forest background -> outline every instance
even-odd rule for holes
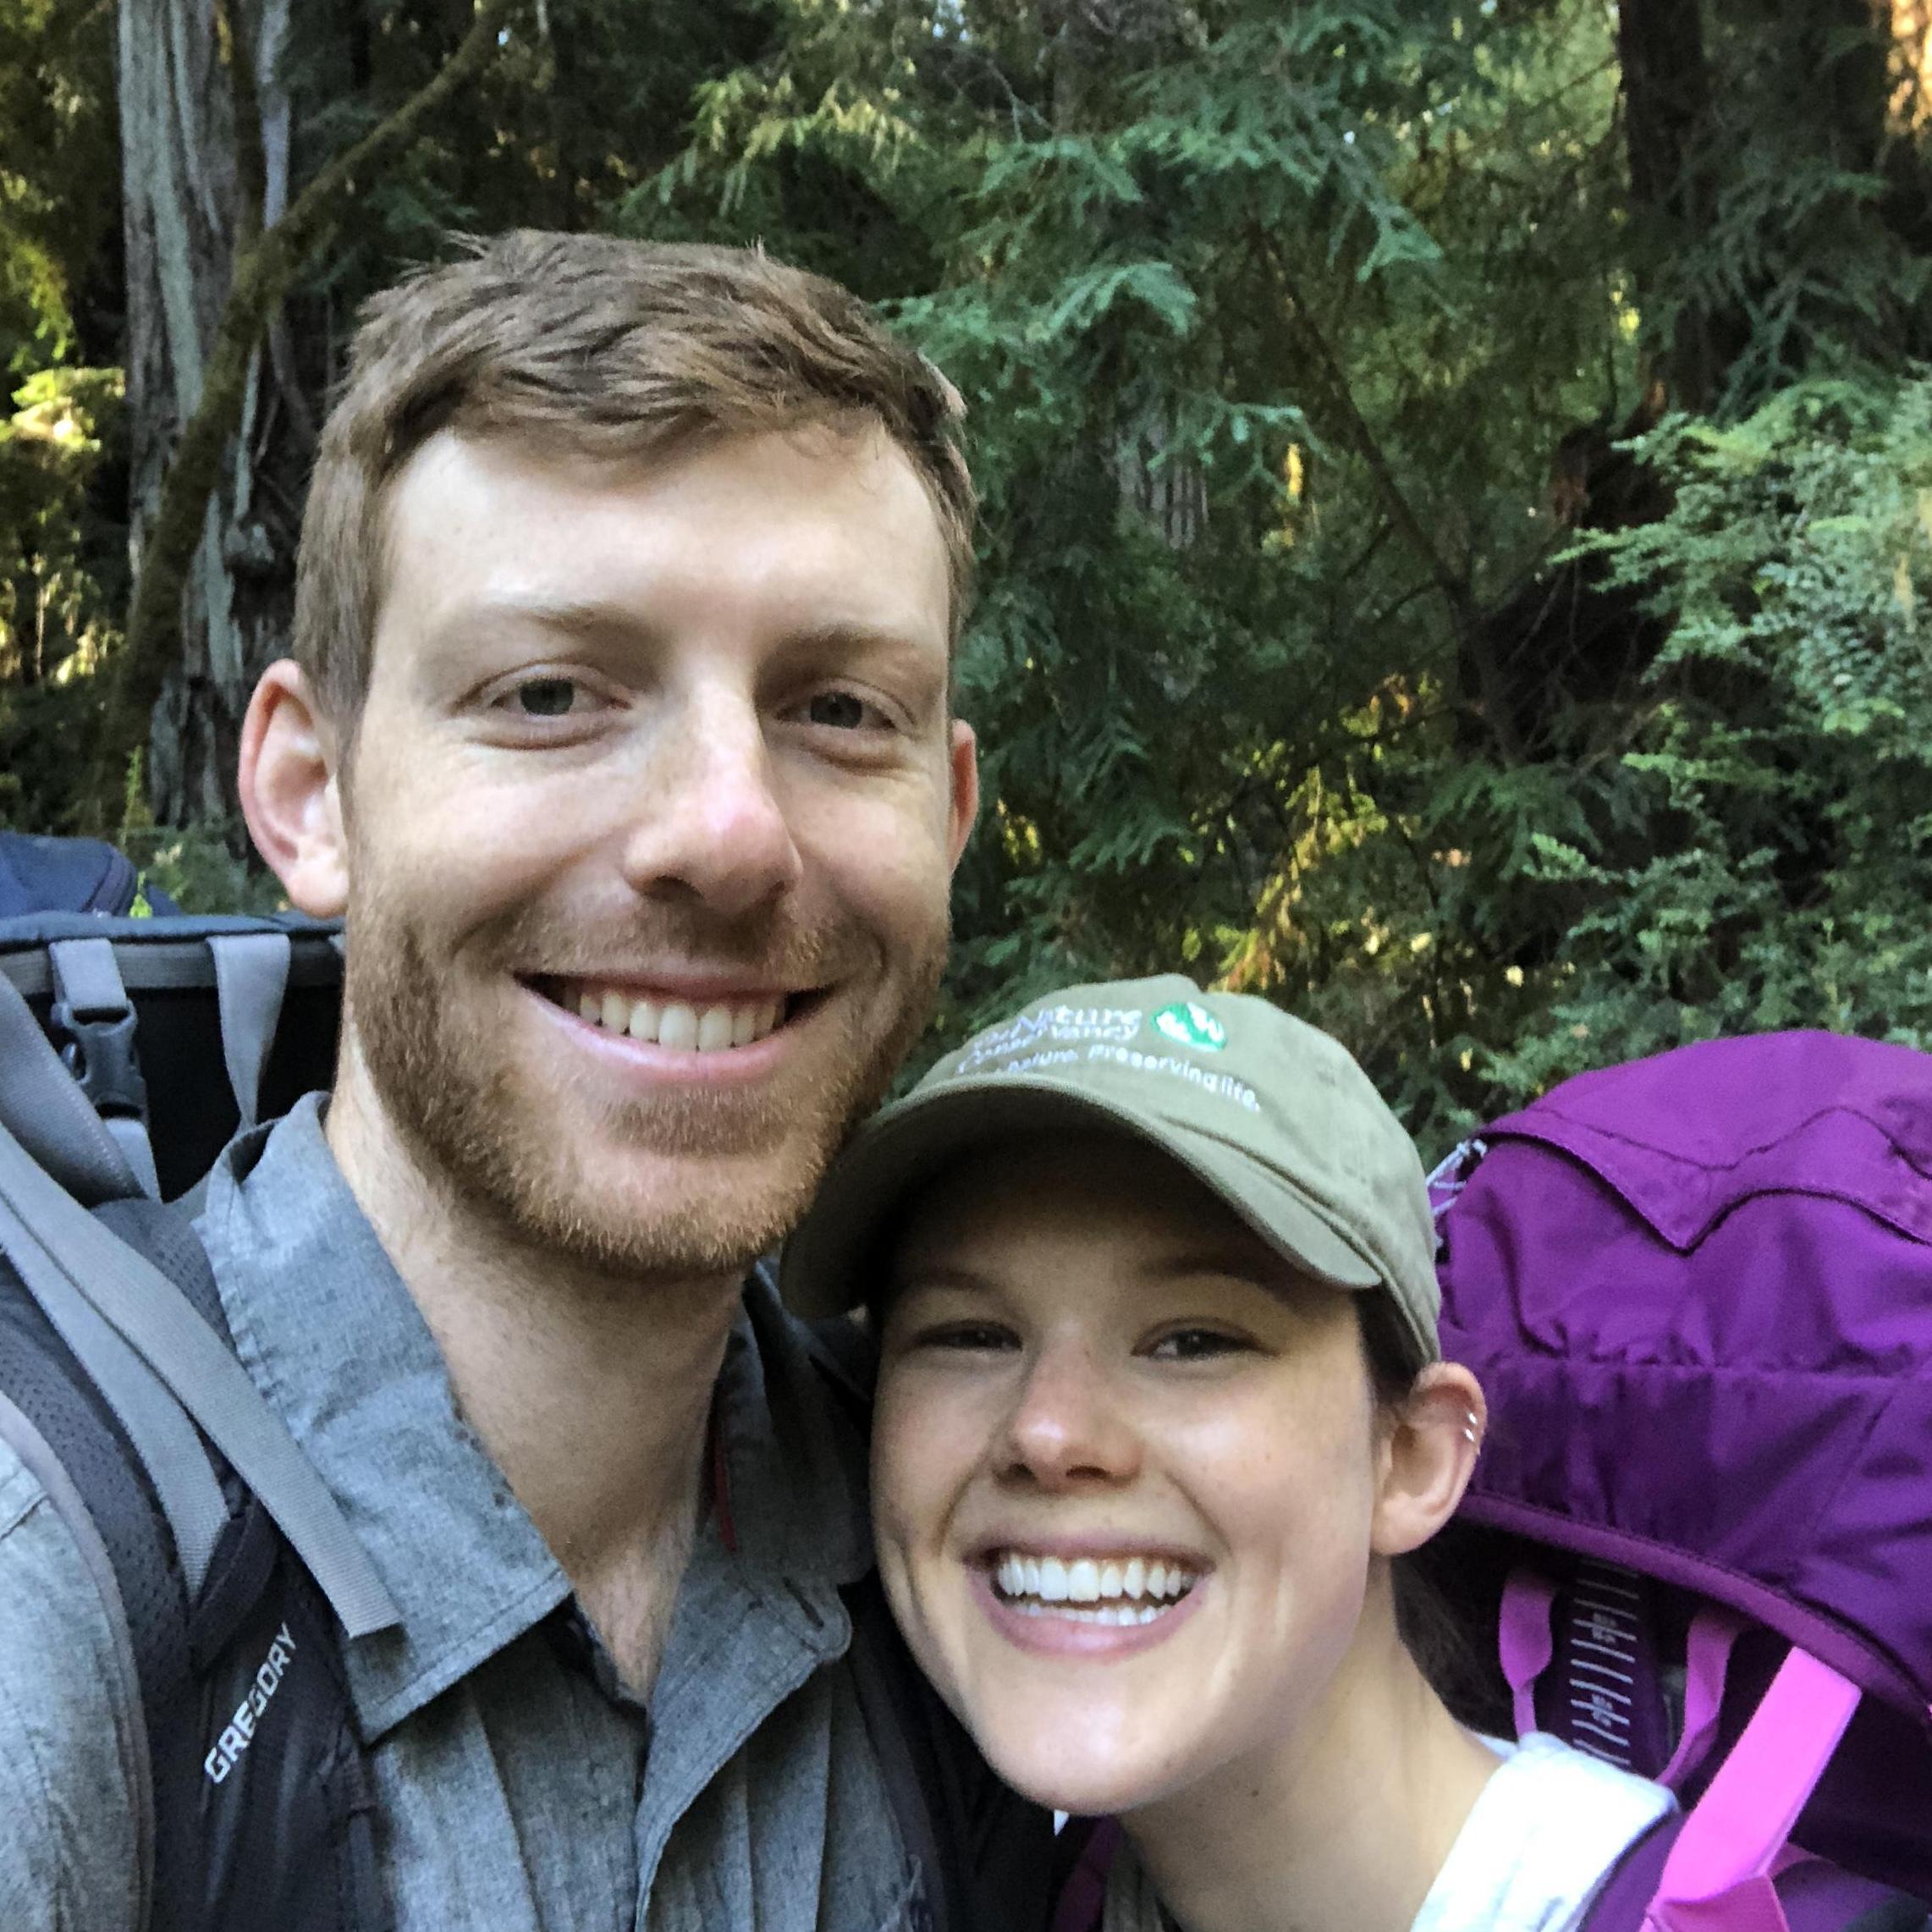
[[[1343,1037],[1428,1146],[1572,1071],[1724,1032],[1812,1025],[1932,1044],[1932,228],[1927,8],[1913,0],[0,0],[0,817],[18,828],[116,836],[193,907],[273,905],[234,817],[232,764],[247,691],[289,636],[295,535],[316,430],[361,298],[470,233],[520,224],[762,244],[858,289],[962,388],[985,509],[980,599],[962,650],[960,698],[985,746],[986,814],[960,877],[957,949],[934,1043],[1054,983],[1172,968],[1270,997]]]

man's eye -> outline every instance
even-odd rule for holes
[[[835,690],[819,693],[808,701],[804,715],[809,724],[844,730],[856,730],[879,721],[878,709],[852,692]]]
[[[1175,1329],[1159,1338],[1146,1351],[1151,1359],[1161,1361],[1201,1361],[1251,1350],[1252,1345],[1241,1337],[1209,1328],[1196,1327]]]
[[[559,676],[533,679],[521,684],[508,695],[505,702],[518,713],[527,717],[551,718],[569,716],[576,707],[582,691],[577,680]]]

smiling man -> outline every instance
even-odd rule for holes
[[[346,1015],[333,1094],[234,1144],[212,1180],[201,1228],[244,1361],[342,1504],[402,1613],[403,1628],[346,1646],[350,1690],[374,1781],[375,1857],[399,1931],[630,1927],[876,1932],[929,1924],[936,1868],[1032,1857],[1037,1816],[974,1797],[977,1761],[909,1750],[874,1696],[888,1636],[850,1615],[869,1566],[858,1426],[752,1263],[797,1221],[847,1129],[878,1101],[926,1016],[944,960],[949,882],[977,806],[973,737],[949,707],[949,659],[968,578],[972,504],[949,386],[841,289],[750,253],[520,234],[395,289],[372,305],[321,449],[302,537],[295,656],[263,677],[245,729],[240,786],[253,836],[300,910],[346,918]],[[70,1764],[16,1870],[53,1873],[40,1924],[123,1925],[115,1740],[53,1717]],[[941,1833],[970,1814],[975,1844],[906,1844],[903,1782],[923,1771],[952,1794],[929,1809]],[[91,1818],[84,1846],[59,1838],[77,1807]],[[0,1646],[0,1705],[20,1691]]]

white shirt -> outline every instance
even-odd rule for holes
[[[1656,1821],[1676,1808],[1676,1800],[1665,1788],[1614,1768],[1546,1734],[1533,1734],[1516,1744],[1483,1738],[1502,1760],[1478,1798],[1412,1924],[1411,1932],[1573,1932],[1622,1853]],[[1102,1932],[1170,1932],[1174,1922],[1163,1911],[1129,1841],[1122,1841],[1110,1866]]]
[[[1605,1877],[1631,1844],[1676,1806],[1665,1788],[1616,1769],[1548,1735],[1538,1733],[1513,1745],[1485,1739],[1504,1760],[1481,1792],[1413,1923],[1411,1932],[1567,1932],[1579,1924]]]

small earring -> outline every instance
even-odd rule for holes
[[[1475,1412],[1472,1410],[1466,1412],[1466,1421],[1463,1433],[1467,1440],[1473,1445],[1478,1444],[1478,1434]]]

